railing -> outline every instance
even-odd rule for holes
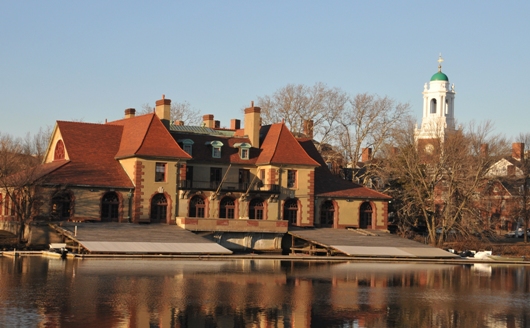
[[[275,184],[271,184],[253,183],[249,190],[250,183],[223,182],[221,186],[221,191],[232,191],[245,192],[248,190],[252,191],[256,191],[276,193],[280,193],[280,186]],[[188,190],[218,190],[221,181],[205,181],[187,180],[183,180],[179,182],[179,189]]]

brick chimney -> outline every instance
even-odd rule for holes
[[[304,120],[303,128],[305,136],[308,138],[313,139],[313,128],[314,124],[313,120]]]
[[[230,124],[230,129],[232,130],[236,130],[240,129],[240,120],[238,119],[231,119]]]
[[[220,122],[219,120],[215,120],[214,122],[214,126],[216,129],[220,129]]]
[[[368,162],[372,160],[372,149],[370,148],[363,148],[362,151],[362,161],[363,163]]]
[[[182,126],[184,125],[184,121],[180,120],[176,120],[175,122],[174,120],[174,125],[178,126]]]
[[[207,115],[203,115],[203,122],[204,126],[210,128],[214,128],[215,126],[214,115],[212,114],[205,114]]]
[[[524,159],[524,143],[513,143],[512,146],[512,157],[515,159],[519,161],[523,161]]]
[[[125,111],[125,117],[126,119],[135,117],[135,109],[133,108],[127,108]]]
[[[480,156],[483,158],[487,158],[489,154],[489,145],[487,144],[481,144],[480,147]]]
[[[248,136],[248,137],[253,148],[259,148],[259,133],[260,129],[261,121],[260,115],[261,109],[260,107],[255,107],[252,100],[250,107],[245,109],[244,126],[244,134]]]
[[[170,99],[166,99],[164,94],[163,94],[161,99],[156,101],[156,107],[155,112],[161,121],[162,120],[164,124],[168,124],[169,126],[170,116],[171,101]]]

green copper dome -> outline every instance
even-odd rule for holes
[[[446,74],[445,74],[440,71],[439,71],[433,75],[430,80],[431,81],[449,81],[449,80]]]

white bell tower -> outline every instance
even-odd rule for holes
[[[448,76],[442,72],[442,65],[443,59],[440,53],[438,61],[438,72],[433,75],[428,83],[425,82],[423,94],[423,116],[421,126],[415,130],[415,137],[416,141],[423,139],[431,139],[444,138],[446,132],[455,130],[454,109],[454,105],[455,91],[454,84],[450,86]]]

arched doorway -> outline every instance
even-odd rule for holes
[[[167,223],[167,211],[168,203],[166,198],[164,194],[158,194],[153,197],[151,201],[151,205],[150,222],[153,223]]]
[[[204,218],[205,216],[205,202],[203,198],[199,196],[195,195],[197,196],[193,196],[190,200],[189,205],[188,217],[193,217]]]
[[[291,225],[295,225],[297,224],[298,212],[298,200],[296,199],[289,199],[285,201],[284,206],[284,220],[287,220]]]
[[[224,197],[220,202],[220,209],[219,218],[226,218],[233,219],[235,215],[235,202],[234,198],[230,197]]]
[[[253,198],[249,203],[249,219],[252,219],[263,220],[264,216],[264,203],[263,199],[259,198]]]
[[[115,192],[108,192],[104,194],[101,203],[101,222],[119,222],[119,204],[120,204],[118,196]]]
[[[71,196],[68,192],[62,192],[52,197],[51,212],[52,219],[59,220],[69,220],[71,215],[71,209],[72,205]]]
[[[359,227],[362,229],[371,229],[372,227],[372,216],[373,212],[370,203],[366,202],[365,202],[361,205],[360,210],[360,220]]]
[[[320,223],[322,227],[333,227],[334,225],[335,211],[335,207],[332,201],[328,200],[324,202],[323,202],[320,209]]]

